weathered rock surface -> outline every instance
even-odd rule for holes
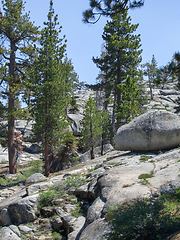
[[[179,91],[177,91],[174,89],[167,89],[163,90],[160,90],[160,94],[163,95],[167,96],[168,95],[179,95]]]
[[[160,195],[164,193],[170,193],[180,186],[180,178],[179,174],[180,166],[180,149],[177,148],[160,154],[150,152],[145,155],[148,157],[145,162],[141,160],[141,153],[117,151],[111,152],[107,155],[80,164],[64,171],[60,172],[60,174],[49,178],[47,182],[41,182],[35,183],[27,187],[28,188],[22,186],[22,190],[10,197],[0,202],[0,224],[3,226],[7,226],[16,223],[24,223],[28,221],[32,221],[36,218],[35,214],[38,198],[38,194],[26,197],[29,190],[33,195],[33,191],[37,192],[46,189],[53,184],[59,185],[66,176],[70,176],[73,174],[84,174],[88,172],[88,169],[92,169],[92,171],[87,174],[88,183],[73,191],[80,201],[87,201],[87,206],[89,200],[91,205],[88,209],[86,219],[83,217],[79,219],[71,216],[71,209],[68,204],[64,206],[62,204],[62,208],[57,206],[55,210],[57,217],[50,222],[54,229],[63,228],[68,236],[68,239],[74,240],[79,238],[81,240],[107,239],[107,234],[110,230],[110,227],[104,218],[110,206],[116,204],[120,204],[129,199],[148,197],[152,195]],[[145,181],[139,177],[143,174],[151,174],[151,177]],[[63,200],[59,199],[55,203],[61,206]],[[43,209],[45,215],[53,211],[51,210]],[[93,170],[96,166],[97,169]]]
[[[41,182],[46,180],[46,178],[43,174],[39,173],[36,173],[32,175],[26,179],[25,185],[31,184],[34,183]]]
[[[10,227],[4,227],[1,229],[0,230],[0,240],[21,240],[20,233],[17,227],[13,225],[8,226]]]
[[[128,124],[124,125],[118,129],[116,136],[115,143],[115,148],[118,150],[143,151],[160,150],[173,148],[179,145],[180,141],[180,117],[177,115],[163,110],[159,111],[155,110],[148,111],[150,112],[145,113],[133,120]]]
[[[108,236],[108,235],[111,231],[111,229],[109,225],[106,221],[105,219],[99,218],[86,227],[84,231],[82,233],[79,239],[80,240],[107,240]]]
[[[82,114],[68,114],[68,120],[73,121],[73,123],[71,125],[72,130],[74,135],[77,136],[79,136],[81,132],[81,128],[80,121],[82,120],[83,116]]]

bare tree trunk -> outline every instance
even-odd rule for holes
[[[47,140],[45,140],[45,176],[48,177],[49,175],[49,145]]]
[[[10,174],[15,174],[16,172],[16,163],[15,152],[14,133],[14,124],[15,120],[14,111],[14,92],[15,72],[15,49],[16,51],[15,43],[13,42],[11,42],[11,47],[10,62],[9,66],[10,80],[9,86],[8,105],[8,146],[9,164],[9,168]]]
[[[113,141],[115,130],[115,109],[116,99],[116,95],[114,95],[113,111],[112,113],[111,128],[111,134],[110,143],[113,147]]]
[[[152,87],[151,79],[148,73],[149,86],[150,90],[151,100],[153,100],[153,96]]]
[[[16,164],[15,151],[14,134],[14,115],[13,111],[14,107],[14,100],[10,95],[9,97],[9,101],[8,106],[9,104],[8,113],[9,117],[8,122],[8,146],[9,162],[9,168],[10,174],[15,174],[16,172]]]
[[[105,134],[103,132],[102,136],[101,147],[101,157],[103,155],[104,145]]]
[[[95,159],[94,148],[94,146],[92,145],[90,150],[91,158],[91,159]]]
[[[93,136],[92,123],[90,123],[90,127],[91,139],[91,145],[92,143],[90,150],[91,159],[94,159],[95,158],[94,149],[93,140]]]

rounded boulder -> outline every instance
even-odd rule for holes
[[[125,151],[148,151],[168,149],[178,146],[180,143],[180,117],[173,113],[163,110],[152,110],[145,113],[133,120],[129,123],[120,127],[117,132],[115,140],[115,149]]]

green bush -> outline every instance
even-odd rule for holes
[[[156,199],[143,199],[131,200],[120,205],[109,209],[108,213],[106,215],[106,219],[110,222],[112,227],[112,231],[108,238],[110,240],[115,240],[119,239],[126,240],[158,240],[163,239],[179,230],[180,228],[180,217],[179,213],[180,205],[180,189],[173,195],[164,195]]]
[[[58,197],[58,193],[57,192],[54,188],[50,188],[49,190],[41,192],[40,195],[40,200],[38,204],[38,208],[39,210],[42,206],[43,207],[47,206],[52,205],[52,201],[56,198]]]

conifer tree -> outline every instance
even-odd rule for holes
[[[45,161],[45,175],[48,176],[49,174],[49,164],[50,160],[53,156],[53,147],[59,144],[63,141],[63,136],[65,133],[65,129],[67,129],[67,123],[65,120],[66,116],[65,111],[67,104],[66,97],[67,99],[67,77],[64,77],[63,66],[63,59],[66,47],[64,37],[59,39],[59,35],[61,31],[61,27],[58,27],[57,17],[54,13],[53,6],[53,2],[54,1],[50,0],[50,7],[48,15],[48,20],[45,24],[43,31],[42,29],[40,44],[39,55],[35,63],[35,68],[33,74],[33,79],[31,89],[33,93],[32,106],[32,113],[35,120],[34,130],[39,139],[43,140]]]
[[[118,88],[119,84],[123,84],[128,75],[135,81],[139,80],[140,74],[138,67],[141,60],[141,56],[142,50],[140,49],[141,45],[140,40],[140,35],[135,35],[134,32],[137,28],[139,24],[131,24],[131,19],[128,15],[127,8],[123,13],[111,16],[111,21],[107,21],[102,37],[104,41],[105,53],[103,57],[97,58],[93,58],[94,62],[97,66],[105,75],[105,80],[103,84],[108,99],[112,94],[114,98],[112,121],[112,132],[115,132],[115,119],[116,113],[120,110],[121,106],[122,98],[122,93],[119,87]],[[117,114],[117,126],[120,120]]]
[[[82,147],[86,150],[90,150],[91,159],[93,159],[95,158],[94,149],[98,142],[100,142],[102,134],[102,125],[101,127],[102,121],[101,116],[98,112],[96,105],[95,107],[95,102],[90,96],[86,104],[85,105],[85,109],[83,114],[84,116],[81,122],[82,126],[81,137],[81,141]]]
[[[87,10],[83,12],[83,22],[88,23],[95,23],[99,20],[101,16],[114,16],[120,13],[123,13],[126,8],[134,8],[143,6],[144,2],[144,0],[102,0],[89,0],[89,2],[90,8]]]
[[[157,62],[154,55],[153,55],[150,63],[148,62],[142,65],[142,66],[144,69],[144,75],[147,76],[148,76],[149,87],[150,89],[151,100],[153,100],[153,94],[152,89],[153,89],[158,78],[158,73]]]
[[[131,120],[137,116],[140,112],[141,99],[139,86],[138,85],[130,76],[128,76],[123,84],[122,83],[118,86],[120,89],[122,96],[121,100],[121,104],[119,108],[119,110],[117,114],[119,119],[121,119],[123,125],[124,124],[130,122]]]
[[[67,109],[72,99],[71,99],[75,86],[78,85],[79,82],[77,73],[75,72],[74,67],[71,61],[71,60],[68,59],[67,56],[66,56],[63,62],[62,69],[62,76],[65,82],[66,94],[66,107],[65,105],[66,116],[67,118]]]
[[[35,49],[33,42],[36,41],[37,31],[37,27],[33,26],[27,13],[24,13],[24,5],[22,0],[4,0],[2,2],[3,12],[4,13],[0,12],[0,46],[1,80],[1,84],[2,94],[8,98],[8,142],[9,164],[9,170],[11,174],[16,173],[16,166],[14,134],[14,123],[16,115],[15,108],[15,102],[16,96],[18,96],[23,87],[24,80],[26,80],[25,68],[31,63],[31,59],[34,57]]]

